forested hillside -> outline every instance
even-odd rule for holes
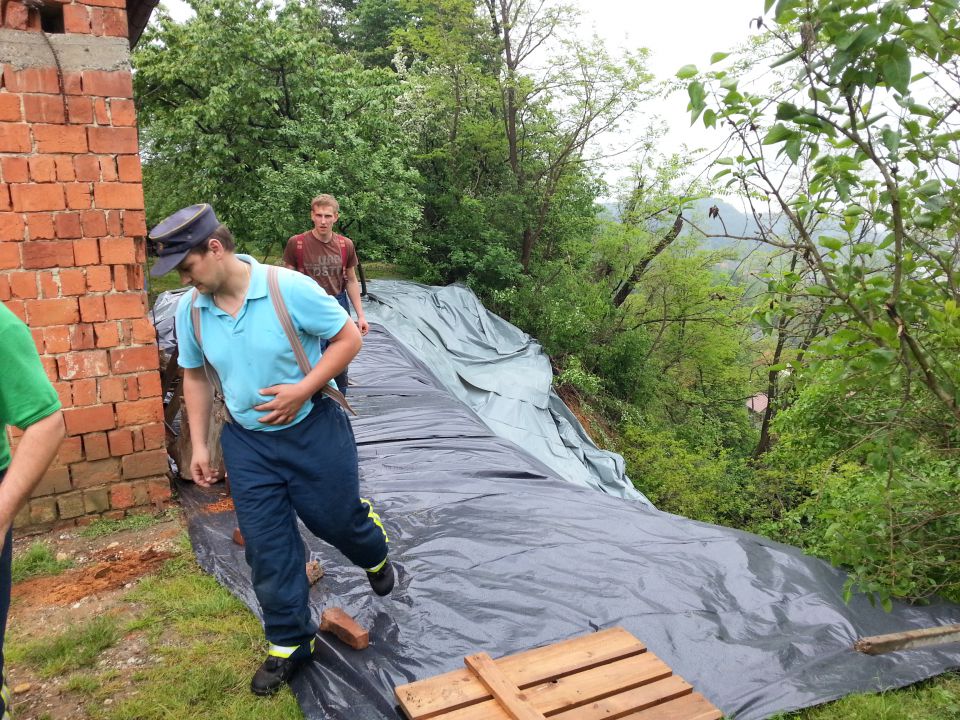
[[[275,6],[264,0],[191,0],[196,16],[181,23],[161,13],[139,43],[134,60],[149,221],[188,203],[210,201],[248,250],[274,255],[288,236],[309,226],[309,198],[326,191],[341,199],[341,230],[355,239],[363,260],[396,263],[413,279],[434,284],[465,282],[492,308],[540,340],[553,360],[559,392],[587,420],[596,442],[624,454],[633,483],[663,510],[772,536],[803,547],[851,570],[851,591],[869,591],[882,601],[942,593],[960,600],[960,285],[960,188],[960,24],[957,0],[756,1],[762,22],[739,54],[717,53],[710,68],[683,67],[673,81],[676,102],[689,104],[692,120],[714,129],[720,150],[707,174],[685,157],[661,155],[655,126],[627,157],[629,180],[610,188],[602,175],[605,136],[616,128],[643,127],[645,102],[669,90],[645,69],[645,51],[616,57],[574,32],[579,18],[565,5],[524,0],[305,0]],[[762,392],[770,402],[760,413],[749,412],[746,401]]]

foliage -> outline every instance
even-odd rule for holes
[[[64,570],[72,567],[73,563],[69,560],[57,560],[52,550],[45,542],[34,542],[24,551],[18,554],[13,558],[12,569],[12,582],[17,583],[33,577],[58,574]]]
[[[394,104],[400,90],[395,74],[384,69],[364,69],[356,59],[334,51],[324,9],[312,3],[291,3],[278,8],[266,0],[193,0],[194,17],[180,24],[162,11],[140,41],[134,57],[136,92],[145,162],[145,187],[149,217],[153,223],[180,206],[207,200],[249,249],[277,247],[290,236],[309,226],[310,198],[323,191],[342,197],[341,227],[355,238],[365,258],[376,259],[393,254],[408,241],[419,214],[415,172],[409,167],[410,141],[395,117]]]

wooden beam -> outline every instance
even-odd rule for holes
[[[467,666],[478,678],[513,720],[546,720],[545,716],[532,707],[518,687],[509,681],[487,653],[480,653],[465,657],[464,661]]]
[[[855,642],[854,647],[859,652],[872,655],[876,655],[896,651],[960,642],[960,624],[944,626],[861,638]]]

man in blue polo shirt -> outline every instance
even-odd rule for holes
[[[303,544],[297,527],[297,516],[312,533],[334,546],[365,571],[376,594],[387,595],[394,585],[394,571],[387,558],[386,533],[368,501],[360,499],[356,445],[349,420],[341,405],[322,392],[360,350],[360,332],[339,304],[312,280],[294,271],[277,268],[279,289],[311,368],[304,376],[269,295],[266,267],[247,255],[235,255],[231,232],[218,222],[209,204],[186,207],[161,222],[149,235],[160,244],[159,258],[150,273],[161,276],[175,267],[183,283],[197,290],[184,295],[175,313],[180,365],[185,369],[183,387],[192,443],[191,475],[200,486],[214,483],[207,440],[212,403],[211,373],[217,372],[231,421],[224,425],[221,443],[239,525],[270,648],[267,657],[252,679],[251,690],[260,696],[274,693],[311,655],[318,625],[309,608]],[[320,352],[320,340],[330,341],[325,351]],[[199,344],[193,318],[199,317]]]

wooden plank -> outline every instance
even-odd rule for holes
[[[467,666],[486,687],[507,714],[513,720],[546,720],[544,716],[533,708],[528,702],[525,694],[521,692],[519,688],[508,680],[487,653],[481,653],[468,656],[463,660]]]
[[[654,707],[624,716],[630,720],[720,720],[724,717],[722,712],[715,707],[699,693],[693,693]]]
[[[861,638],[855,642],[854,648],[861,653],[876,655],[894,651],[912,649],[956,642],[960,642],[960,624],[944,626]]]
[[[522,689],[623,658],[645,653],[646,647],[623,628],[615,627],[546,646],[521,652],[498,660],[497,665],[511,683]],[[491,698],[489,691],[465,668],[396,687],[395,694],[403,711],[410,720],[426,720],[446,711],[462,708]]]
[[[692,693],[693,688],[680,677],[671,675],[659,681],[633,688],[586,705],[570,709],[550,716],[549,720],[614,720],[627,717],[636,712],[656,706]]]
[[[658,681],[671,676],[672,672],[668,666],[651,653],[641,654],[530,687],[523,691],[528,701],[537,711],[546,716],[564,710],[598,701],[626,690]],[[495,700],[490,699],[445,713],[441,716],[441,720],[509,720],[509,716],[499,709]]]

